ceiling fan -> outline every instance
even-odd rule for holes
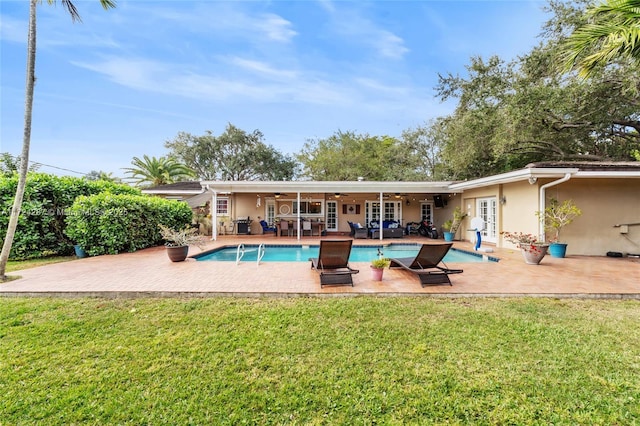
[[[280,198],[282,196],[287,196],[287,194],[283,193],[276,192],[275,194],[274,192],[274,197],[276,198]]]

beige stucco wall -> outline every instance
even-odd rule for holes
[[[456,237],[466,240],[472,240],[473,234],[468,231],[471,219],[478,215],[477,206],[477,200],[481,198],[495,198],[497,203],[496,220],[496,228],[497,238],[495,244],[499,247],[515,247],[501,239],[500,232],[506,231],[530,233],[534,235],[538,235],[538,220],[535,214],[537,209],[538,191],[537,185],[532,185],[525,181],[504,185],[493,185],[481,188],[466,190],[462,195],[461,209],[468,215]],[[488,245],[492,243],[485,240]]]
[[[620,227],[613,227],[617,224],[640,222],[640,179],[621,178],[613,179],[592,179],[574,178],[562,184],[546,189],[547,199],[552,197],[557,199],[561,202],[567,199],[572,199],[577,206],[582,210],[583,214],[572,223],[563,229],[560,235],[560,239],[568,244],[567,253],[579,255],[604,255],[609,251],[640,254],[640,225],[628,227],[628,233],[622,235]]]
[[[546,199],[555,198],[561,202],[570,198],[583,211],[582,215],[561,231],[560,239],[568,244],[567,255],[604,255],[609,251],[638,254],[640,250],[640,225],[628,227],[628,234],[621,234],[621,228],[613,225],[640,222],[640,179],[596,179],[574,178],[546,189]],[[536,212],[539,208],[539,195],[541,186],[553,180],[541,179],[533,185],[525,181],[464,191],[461,206],[470,214],[458,236],[468,240],[472,236],[466,231],[470,218],[476,214],[476,198],[495,196],[498,201],[502,196],[507,201],[503,204],[498,202],[497,211],[497,232],[506,231],[531,233],[535,235],[539,235],[539,222]],[[497,247],[515,247],[498,237]]]

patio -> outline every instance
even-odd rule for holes
[[[310,262],[284,263],[262,263],[258,266],[251,261],[237,265],[232,262],[198,262],[192,259],[178,263],[170,262],[162,246],[131,253],[93,257],[14,272],[8,275],[20,275],[22,279],[0,284],[0,297],[29,296],[84,297],[209,297],[222,296],[257,297],[354,296],[360,295],[397,296],[467,297],[512,297],[521,296],[542,297],[619,298],[640,299],[640,259],[575,256],[559,259],[546,256],[539,266],[525,265],[519,250],[497,249],[489,255],[499,258],[500,262],[462,263],[447,265],[464,269],[464,273],[452,277],[453,286],[422,287],[414,275],[401,269],[385,270],[383,282],[374,281],[367,262],[354,262],[351,266],[361,271],[354,276],[354,287],[325,287],[321,289],[317,272],[310,268]],[[300,244],[297,239],[257,235],[219,236],[217,241],[208,243],[207,249],[228,245],[247,244]],[[425,242],[434,241],[419,237],[406,237],[401,240],[384,240],[385,244],[393,242]],[[471,243],[457,241],[453,247],[473,252]],[[303,237],[303,244],[319,244],[319,237]],[[380,244],[378,240],[355,240],[354,244]],[[190,255],[200,253],[200,248],[191,247]]]

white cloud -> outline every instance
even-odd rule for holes
[[[296,71],[286,70],[280,70],[275,68],[264,62],[236,57],[233,57],[228,61],[232,64],[241,68],[255,73],[265,77],[280,79],[291,79],[296,78],[298,74]]]

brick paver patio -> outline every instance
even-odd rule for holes
[[[546,256],[540,265],[526,265],[518,251],[498,248],[491,255],[501,259],[497,262],[447,264],[450,267],[463,268],[465,273],[452,276],[453,286],[440,286],[422,287],[414,275],[402,269],[385,270],[382,282],[373,281],[368,263],[355,262],[350,265],[360,270],[360,274],[354,275],[354,287],[341,286],[320,288],[318,273],[310,269],[310,262],[273,263],[264,262],[257,266],[253,261],[237,265],[233,262],[199,262],[192,259],[177,263],[170,262],[163,247],[157,247],[131,253],[93,257],[18,271],[8,275],[21,275],[21,279],[0,284],[0,296],[42,296],[151,297],[183,296],[192,297],[227,296],[268,296],[281,297],[371,295],[425,295],[443,297],[482,296],[523,296],[618,298],[640,299],[640,259],[573,256],[562,259]],[[241,243],[295,244],[299,242],[294,238],[278,238],[253,236],[222,236],[215,242],[209,242],[207,249]],[[385,244],[393,242],[433,242],[416,236],[399,240],[384,240]],[[454,247],[473,252],[472,244],[465,242],[455,242]],[[304,244],[319,244],[319,237],[303,237]],[[380,244],[377,240],[355,240],[354,244]],[[200,249],[192,247],[189,255],[199,253]]]

